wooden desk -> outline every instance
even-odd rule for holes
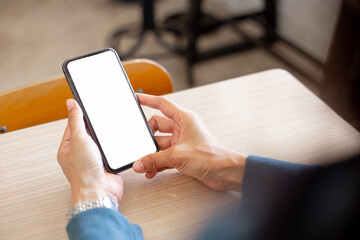
[[[192,110],[198,112],[211,131],[228,147],[247,154],[257,154],[300,163],[329,163],[335,161],[340,157],[344,157],[360,152],[360,134],[337,115],[293,77],[283,70],[272,70],[167,95],[169,98]],[[65,216],[70,206],[70,187],[57,163],[56,154],[67,120],[62,120],[0,135],[0,239],[66,239],[65,227],[67,223]],[[175,171],[165,171],[152,180],[148,180],[142,175],[135,174],[131,169],[123,173],[125,185],[125,196],[121,205],[122,212],[131,220],[142,227],[146,239],[191,239],[196,238],[203,226],[218,210],[224,207],[237,208],[240,202],[240,194],[212,192],[198,182]],[[145,109],[147,117],[155,112]]]

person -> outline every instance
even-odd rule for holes
[[[160,110],[165,116],[155,115],[148,121],[153,132],[171,133],[166,136],[155,136],[161,151],[142,157],[131,166],[136,173],[144,173],[148,179],[155,177],[158,172],[173,168],[200,181],[206,186],[216,191],[237,191],[242,193],[242,201],[238,213],[230,215],[226,214],[211,222],[200,238],[205,239],[273,239],[308,239],[317,238],[338,239],[353,233],[359,234],[355,224],[359,217],[359,188],[359,163],[358,156],[334,166],[324,167],[291,163],[253,155],[248,156],[224,147],[208,130],[198,115],[165,98],[141,94],[137,94],[140,104]],[[123,183],[120,175],[108,173],[104,170],[99,150],[87,132],[81,110],[76,101],[69,99],[67,105],[69,113],[67,126],[58,151],[58,161],[71,186],[73,207],[83,206],[72,213],[67,228],[69,239],[142,239],[143,235],[140,226],[129,222],[125,216],[117,211],[91,201],[108,198],[113,203],[120,203],[123,195]]]

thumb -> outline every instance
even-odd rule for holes
[[[153,171],[157,171],[158,169],[165,168],[173,168],[175,167],[173,162],[170,156],[170,152],[171,150],[169,147],[169,149],[151,154],[149,154],[140,159],[134,163],[132,167],[135,172],[141,173]]]
[[[66,102],[68,110],[68,123],[71,133],[76,132],[81,132],[86,133],[85,123],[84,122],[83,117],[83,113],[80,107],[77,102],[73,99],[68,99]]]

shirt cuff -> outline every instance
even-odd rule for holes
[[[143,239],[143,236],[141,228],[138,225],[130,223],[126,217],[121,213],[108,208],[99,207],[101,208],[94,208],[77,214],[71,218],[67,226],[67,232],[70,240],[77,239],[75,240],[86,239],[90,240],[105,239]]]

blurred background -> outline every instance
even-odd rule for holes
[[[69,58],[107,47],[112,47],[117,50],[122,60],[137,58],[149,58],[161,64],[169,71],[176,91],[274,68],[282,68],[288,71],[328,104],[341,116],[359,130],[359,74],[360,64],[359,25],[360,1],[356,0],[207,0],[77,0],[0,0],[0,92],[12,89],[60,74],[63,61]]]

